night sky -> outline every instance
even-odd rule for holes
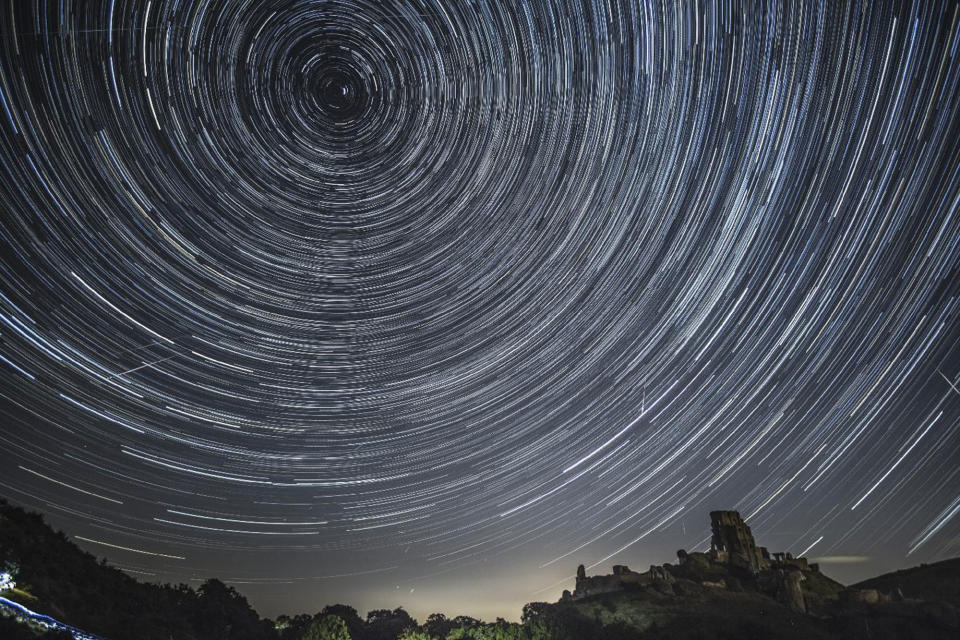
[[[953,2],[676,3],[608,0],[256,0],[5,0],[0,15],[0,496],[42,513],[81,547],[142,579],[194,583],[214,575],[239,588],[264,615],[315,611],[338,601],[361,609],[403,606],[418,618],[434,611],[516,619],[524,602],[557,599],[581,562],[592,573],[675,561],[675,550],[707,548],[710,509],[739,509],[764,546],[821,559],[823,572],[844,581],[960,554],[960,4]]]

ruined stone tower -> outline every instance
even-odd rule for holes
[[[738,511],[714,511],[710,513],[712,534],[711,548],[718,561],[743,568],[755,573],[769,565],[769,557],[765,549],[757,547],[750,528],[743,520]]]

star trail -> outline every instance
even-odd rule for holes
[[[264,614],[318,610],[327,603],[517,618],[523,602],[555,598],[572,584],[573,567],[670,562],[675,549],[705,547],[711,509],[738,508],[769,547],[807,553],[840,579],[960,555],[960,5],[956,2],[720,2],[489,0],[7,0],[0,7],[0,495],[46,514],[82,547],[143,579],[193,583],[213,575],[239,587]]]

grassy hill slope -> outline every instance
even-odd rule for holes
[[[926,564],[881,575],[851,586],[858,589],[874,589],[888,593],[899,587],[906,598],[931,601],[940,601],[949,603],[956,607],[960,607],[960,557],[931,564]]]

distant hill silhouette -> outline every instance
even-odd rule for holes
[[[926,564],[885,574],[863,581],[851,586],[857,589],[874,589],[884,592],[893,592],[901,588],[904,597],[921,600],[946,602],[960,609],[960,557],[931,564]]]
[[[714,539],[710,553],[678,553],[680,563],[655,566],[639,574],[619,565],[610,576],[589,576],[578,570],[577,589],[556,603],[530,603],[524,607],[522,624],[498,620],[489,624],[463,616],[454,618],[435,613],[420,625],[402,609],[370,611],[364,619],[349,605],[328,605],[316,613],[262,620],[238,591],[212,578],[198,588],[141,583],[82,550],[46,524],[42,517],[0,501],[0,570],[14,569],[17,587],[0,595],[72,626],[111,640],[488,640],[820,640],[956,640],[960,635],[956,609],[960,570],[960,558],[888,574],[845,588],[820,572],[816,566],[785,554],[772,554],[754,544],[749,529],[736,512],[712,512]],[[63,633],[44,631],[0,605],[0,638],[6,640],[67,638]]]

